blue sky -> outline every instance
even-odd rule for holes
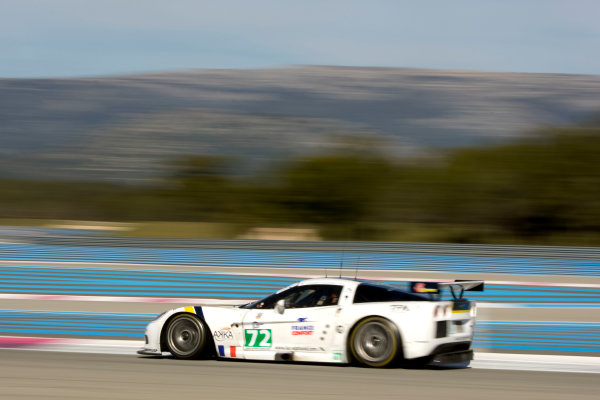
[[[600,0],[340,0],[138,0],[0,0],[0,77],[65,77],[211,68],[257,68],[293,65],[342,65],[527,72],[600,74]]]

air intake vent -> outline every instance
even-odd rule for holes
[[[436,330],[436,338],[439,338],[447,336],[447,321],[437,321]]]

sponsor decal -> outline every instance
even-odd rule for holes
[[[464,299],[460,299],[453,302],[452,312],[455,313],[466,313],[470,312],[470,303],[468,300]]]
[[[236,358],[237,356],[236,346],[227,346],[219,345],[218,348],[219,356],[224,357]]]
[[[303,322],[307,320],[307,319],[306,317],[302,317],[297,319],[299,323],[300,322]]]
[[[295,336],[298,335],[313,335],[314,331],[314,326],[312,325],[292,325],[291,328],[291,334]]]
[[[409,311],[409,307],[405,305],[391,305],[391,310],[394,312],[405,312]]]
[[[271,329],[245,329],[245,347],[256,348],[268,348],[272,346],[272,338]]]
[[[343,352],[339,351],[335,351],[337,352],[333,352],[333,360],[336,361],[342,361],[343,356]]]
[[[326,348],[322,347],[310,346],[277,346],[276,345],[275,350],[296,351],[305,351],[320,352],[324,352]]]
[[[220,341],[233,340],[234,338],[233,332],[228,328],[223,328],[223,329],[216,331],[213,332],[213,337],[216,341]]]

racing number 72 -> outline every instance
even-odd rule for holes
[[[245,347],[272,347],[272,340],[271,329],[245,329]]]

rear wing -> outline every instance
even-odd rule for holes
[[[410,285],[411,293],[430,294],[438,298],[443,289],[449,290],[454,300],[458,300],[462,299],[465,291],[484,291],[484,281],[468,280],[456,280],[453,282],[411,282]]]

